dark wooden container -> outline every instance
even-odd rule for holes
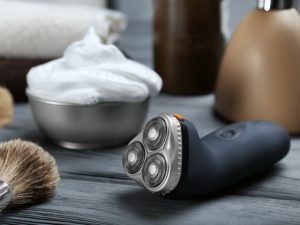
[[[224,46],[224,39],[221,31],[220,0],[157,0],[155,7],[154,30],[154,62],[156,71],[161,75],[164,82],[163,91],[173,94],[182,94],[186,95],[201,94],[206,94],[214,90],[218,69]]]
[[[26,96],[25,91],[27,84],[26,80],[26,76],[31,67],[41,64],[49,60],[45,59],[24,59],[10,58],[6,58],[0,57],[0,85],[3,86],[7,87],[11,92],[13,96],[15,101],[23,101],[28,100]]]

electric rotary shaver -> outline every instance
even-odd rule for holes
[[[202,138],[199,138],[197,131],[193,124],[178,114],[164,114],[149,121],[142,132],[137,135],[129,144],[126,148],[123,157],[123,165],[125,170],[129,177],[141,184],[149,191],[165,196],[181,196],[185,197],[197,196],[217,191],[261,171],[267,169],[287,155],[290,145],[290,139],[286,130],[273,123],[265,121],[251,121],[236,123],[213,132]]]

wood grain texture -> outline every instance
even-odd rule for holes
[[[221,59],[224,47],[224,39],[221,30],[220,18],[221,12],[221,5],[219,0],[188,0],[179,0],[175,1],[157,0],[154,15],[154,62],[155,68],[161,76],[164,82],[163,91],[167,93],[191,95],[211,93],[214,89]]]
[[[180,200],[166,200],[147,192],[124,174],[121,163],[121,156],[123,147],[101,150],[92,150],[76,151],[64,149],[55,145],[41,134],[33,120],[28,104],[21,104],[16,106],[14,122],[8,127],[0,130],[0,141],[21,137],[37,142],[54,155],[58,164],[62,179],[55,197],[50,201],[46,203],[6,212],[0,219],[0,224],[119,224],[244,224],[300,224],[300,139],[293,138],[291,151],[288,156],[271,170],[243,182],[230,188],[215,196],[207,196],[207,198],[186,201]],[[164,112],[179,112],[196,124],[200,137],[226,124],[212,114],[213,96],[197,97],[174,97],[162,95],[152,100],[148,118]]]

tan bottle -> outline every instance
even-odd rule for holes
[[[292,8],[292,0],[259,0],[257,8],[249,13],[241,22],[234,33],[232,38],[228,45],[222,61],[216,88],[216,109],[222,116],[231,121],[238,121],[252,119],[264,119],[279,123],[289,130],[290,133],[300,133],[300,18],[298,12]]]

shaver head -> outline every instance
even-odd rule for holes
[[[149,121],[146,125],[142,132],[139,133],[129,144],[126,148],[123,157],[123,166],[129,177],[135,180],[151,192],[158,193],[164,195],[170,193],[178,184],[181,176],[182,168],[182,134],[180,122],[174,115],[170,115],[164,114]]]

